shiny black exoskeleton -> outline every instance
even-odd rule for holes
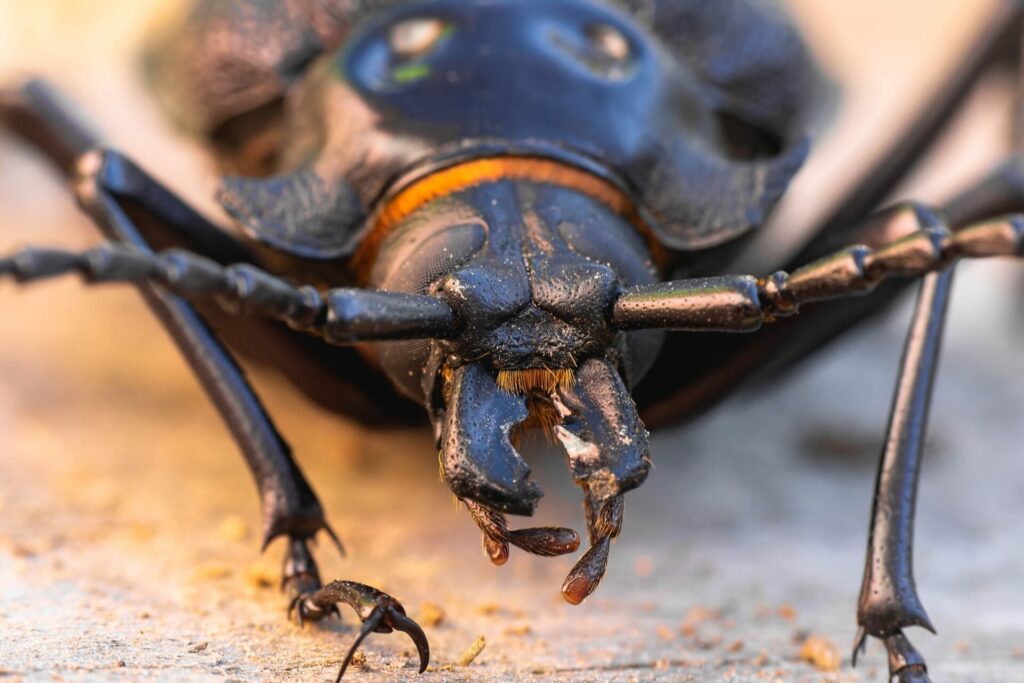
[[[449,196],[425,215],[415,214],[388,234],[368,283],[379,289],[433,295],[448,303],[462,326],[453,338],[426,343],[415,341],[386,344],[375,350],[381,367],[404,394],[428,405],[441,438],[442,462],[448,483],[459,498],[468,498],[505,512],[531,514],[541,492],[528,476],[529,469],[508,441],[508,431],[528,418],[528,390],[515,395],[499,387],[498,374],[576,368],[589,358],[601,359],[636,381],[644,376],[656,354],[663,334],[659,331],[616,332],[609,323],[607,312],[622,289],[657,281],[648,251],[635,229],[596,200],[558,187],[502,181],[474,188]],[[635,413],[624,382],[617,378],[609,390],[626,410],[613,418],[622,432],[601,451],[609,458],[619,458],[613,443],[631,442],[633,453],[614,468],[615,494],[636,487],[647,474],[646,434]],[[584,483],[593,473],[607,469],[601,457],[575,469],[577,481]],[[454,388],[438,385],[445,372],[457,372]],[[478,364],[481,370],[461,370],[468,363]]]
[[[290,174],[269,180],[227,181],[222,198],[227,208],[257,237],[289,252],[316,258],[344,257],[357,247],[362,222],[384,193],[412,176],[465,159],[513,155],[558,159],[613,181],[633,196],[656,238],[668,248],[687,251],[723,244],[760,225],[804,159],[807,147],[801,120],[818,83],[799,41],[778,15],[764,9],[748,14],[680,7],[660,9],[665,21],[685,33],[714,13],[730,33],[757,30],[766,47],[755,55],[739,55],[705,37],[692,43],[666,42],[638,25],[620,8],[584,0],[433,1],[395,3],[388,9],[356,16],[342,47],[313,67],[288,98],[286,139],[281,150]],[[742,84],[775,70],[785,70],[791,82],[771,95],[738,89]],[[709,70],[723,83],[708,83]]]
[[[779,16],[763,11],[758,29],[776,36],[777,45],[758,53],[756,66],[718,47],[713,64],[687,58],[637,23],[626,8],[582,0],[467,2],[436,0],[391,5],[355,16],[343,45],[310,69],[285,102],[284,174],[267,179],[226,179],[220,197],[226,208],[257,239],[304,258],[335,259],[359,251],[393,198],[441,170],[487,158],[541,159],[590,174],[630,200],[628,216],[570,185],[527,178],[493,178],[423,205],[390,230],[372,256],[370,287],[438,296],[449,304],[462,327],[456,339],[384,345],[368,352],[403,395],[428,406],[438,432],[446,480],[457,495],[508,513],[531,514],[540,492],[509,440],[509,432],[529,417],[528,396],[499,398],[499,372],[574,370],[590,357],[609,362],[618,374],[601,393],[626,412],[606,415],[621,435],[586,466],[574,466],[582,486],[597,472],[605,496],[618,495],[641,483],[648,470],[646,435],[626,388],[639,382],[658,358],[662,332],[615,332],[607,316],[620,291],[658,279],[648,238],[665,251],[690,252],[729,242],[760,224],[804,158],[806,147],[799,118],[818,81],[801,48],[783,40],[794,36]],[[785,68],[798,83],[755,108],[747,91],[733,93],[702,78],[711,67],[732,78],[749,78],[759,70]],[[490,385],[468,394],[459,387],[438,387],[442,374],[479,359],[493,378]],[[663,9],[678,26],[695,19],[695,10]],[[752,15],[722,16],[737,33]],[[683,254],[665,260],[686,262]]]
[[[927,115],[803,247],[787,269],[767,276],[721,275],[770,212],[807,155],[807,124],[823,82],[787,18],[757,0],[258,0],[200,0],[189,20],[147,58],[150,75],[176,118],[207,138],[227,173],[217,196],[247,237],[219,230],[123,156],[107,149],[40,82],[2,93],[0,114],[6,124],[45,152],[72,180],[80,203],[112,243],[84,253],[29,249],[0,260],[0,274],[25,282],[78,271],[90,282],[135,282],[183,352],[235,435],[259,486],[265,518],[264,541],[289,536],[284,575],[299,621],[322,619],[347,602],[364,624],[339,673],[368,633],[401,630],[413,637],[424,670],[430,657],[425,635],[395,599],[369,586],[338,580],[323,587],[308,541],[328,528],[318,501],[222,340],[249,358],[276,366],[319,402],[367,422],[398,419],[424,407],[436,434],[444,480],[480,526],[489,559],[504,564],[511,545],[542,556],[575,552],[580,536],[566,528],[508,529],[505,513],[530,515],[542,495],[518,449],[523,433],[540,429],[564,448],[572,476],[582,489],[589,545],[561,587],[565,600],[578,604],[597,588],[624,520],[624,494],[642,484],[652,468],[644,423],[691,418],[758,371],[786,366],[884,305],[898,291],[889,278],[928,276],[910,335],[880,472],[859,615],[861,636],[883,638],[900,681],[927,681],[926,666],[901,629],[930,624],[914,589],[910,553],[917,474],[950,277],[947,267],[961,257],[1020,256],[1024,250],[1024,218],[982,220],[1024,206],[1019,162],[939,211],[913,203],[868,216],[931,142],[968,88],[1021,32],[1022,6],[1009,3]],[[734,335],[794,315],[802,304],[872,292],[855,303],[812,311],[753,336]]]

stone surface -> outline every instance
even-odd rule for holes
[[[848,667],[874,470],[908,313],[906,304],[764,392],[731,401],[697,426],[653,436],[654,473],[628,500],[625,529],[600,592],[578,609],[562,604],[557,591],[572,559],[544,560],[516,553],[504,568],[492,568],[480,552],[478,532],[438,481],[431,440],[426,431],[372,433],[317,411],[271,373],[257,372],[258,383],[350,551],[344,560],[325,542],[317,549],[324,575],[367,581],[395,593],[416,616],[427,602],[443,607],[444,617],[428,630],[435,658],[425,681],[884,681],[884,655],[875,644],[857,671]],[[22,290],[0,289],[0,680],[328,681],[354,633],[353,619],[303,630],[284,621],[285,600],[276,589],[280,544],[259,556],[253,488],[231,441],[172,348],[132,291],[87,291],[69,280]],[[1012,342],[1020,333],[1019,271],[1007,266],[974,265],[961,269],[920,501],[916,562],[920,592],[940,635],[912,633],[938,681],[983,683],[1024,679],[1024,499],[1019,417],[1024,397],[1024,358]],[[128,3],[102,23],[79,2],[47,15],[41,3],[0,4],[1,25],[26,45],[21,54],[0,38],[4,74],[36,63],[76,96],[115,139],[171,183],[202,198],[210,175],[200,156],[162,124],[123,66],[152,4]],[[37,161],[4,138],[0,142],[0,243],[91,244],[96,235]],[[578,495],[557,455],[540,454],[534,467],[547,492],[539,521],[580,526]],[[395,681],[414,675],[411,644],[399,637],[373,636],[367,642],[365,671],[352,671],[352,680]],[[844,662],[839,673],[822,672],[799,658],[807,634],[822,635],[837,646]],[[901,34],[920,49],[931,35],[969,35],[970,20],[953,21],[933,3],[932,23]],[[469,668],[452,666],[481,634],[488,646]],[[106,88],[112,100],[98,96],[89,84]],[[910,67],[891,57],[891,71]],[[844,53],[839,38],[826,51]]]

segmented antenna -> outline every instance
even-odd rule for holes
[[[154,283],[189,301],[214,301],[233,314],[259,316],[281,321],[296,329],[320,335],[329,343],[344,345],[364,341],[451,337],[457,329],[454,314],[445,302],[432,296],[336,287],[323,293],[310,286],[295,286],[248,263],[224,266],[192,252],[173,248],[156,254],[118,243],[105,243],[83,252],[46,248],[26,248],[0,260],[0,279],[12,278],[19,283],[28,283],[78,273],[87,284],[116,283]]]
[[[822,258],[789,274],[781,271],[760,279],[750,275],[733,275],[667,282],[636,287],[623,293],[614,305],[611,322],[619,330],[656,329],[696,331],[750,332],[775,319],[795,315],[803,304],[866,294],[888,279],[918,277],[947,268],[961,258],[1024,257],[1024,215],[1015,215],[970,225],[951,233],[937,213],[930,213],[920,229],[881,247],[854,246]],[[917,211],[912,206],[892,214],[890,221],[919,220]]]

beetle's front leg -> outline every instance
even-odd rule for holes
[[[365,625],[342,666],[342,673],[359,643],[372,631],[387,633],[397,629],[410,634],[420,652],[422,672],[430,655],[423,631],[404,615],[404,608],[396,599],[372,587],[348,581],[336,581],[324,587],[308,544],[321,530],[327,533],[343,553],[340,542],[325,520],[323,510],[283,441],[244,381],[244,377],[205,327],[197,326],[196,332],[206,332],[198,349],[188,346],[187,351],[196,351],[200,370],[211,370],[211,375],[200,374],[205,384],[211,377],[218,380],[212,393],[237,438],[258,485],[263,509],[264,547],[280,535],[289,539],[281,584],[290,594],[289,614],[295,610],[300,622],[320,620],[338,612],[336,602],[351,604]],[[183,250],[160,255],[130,247],[109,244],[84,253],[55,249],[25,249],[9,257],[0,257],[0,278],[24,284],[78,272],[91,284],[119,282],[134,283],[178,303],[176,310],[187,314],[192,308],[164,288],[188,297],[203,298],[219,291],[226,306],[289,320],[300,326],[309,323],[303,292],[251,266],[226,268]],[[350,330],[335,316],[334,332]],[[335,290],[335,306],[342,305],[343,291]],[[349,310],[358,309],[350,299],[359,294],[349,292]],[[250,429],[238,430],[239,422]]]
[[[91,282],[130,282],[137,285],[150,307],[177,344],[235,438],[258,487],[261,502],[264,547],[281,535],[290,540],[282,579],[305,620],[318,620],[337,610],[325,592],[307,542],[324,530],[341,550],[340,542],[327,524],[320,503],[242,370],[209,326],[186,301],[164,287],[174,281],[181,286],[177,293],[188,298],[224,283],[224,270],[214,261],[182,252],[179,260],[161,265],[135,216],[140,214],[143,221],[163,224],[177,234],[194,238],[209,255],[246,258],[246,252],[204,220],[199,214],[116,152],[99,152],[97,137],[64,107],[51,89],[36,81],[17,91],[0,91],[0,121],[22,135],[68,175],[83,208],[106,236],[118,242],[84,256],[58,250],[29,250],[9,259],[0,258],[0,277],[12,275],[19,282],[25,283],[75,271],[84,273]],[[422,667],[426,665],[426,644],[421,630],[400,614],[401,604],[373,588],[345,583],[352,588],[340,599],[356,607],[365,623],[376,622],[373,630],[388,632],[394,628],[409,632],[420,647]],[[239,300],[273,308],[281,283],[260,272],[261,283],[273,282],[273,293],[260,286],[243,294]],[[375,599],[381,610],[364,610],[346,597],[358,598],[360,607]],[[298,290],[286,289],[285,298],[292,301]]]
[[[360,631],[343,660],[336,680],[340,681],[360,644],[372,632],[387,634],[397,630],[409,635],[416,646],[420,661],[419,673],[425,672],[430,657],[429,644],[420,626],[406,615],[403,605],[393,597],[373,587],[350,581],[338,580],[320,588],[319,577],[305,542],[292,542],[286,562],[285,572],[294,571],[292,589],[297,592],[290,602],[289,612],[294,611],[301,624],[306,620],[320,620],[332,614],[339,614],[338,603],[349,604],[363,623]],[[318,586],[316,590],[310,589],[314,583]]]
[[[319,571],[306,539],[290,537],[283,565],[281,583],[282,589],[287,593],[289,600],[288,614],[290,618],[294,614],[301,626],[307,621],[319,621],[332,614],[340,616],[336,606],[322,610],[307,599],[323,587]]]
[[[333,615],[340,617],[338,603],[345,603],[352,607],[362,622],[362,628],[347,653],[340,667],[337,680],[340,681],[359,646],[369,633],[390,633],[396,630],[408,634],[415,644],[420,660],[420,674],[426,669],[430,658],[429,644],[424,633],[418,624],[407,616],[403,605],[393,597],[373,587],[357,582],[338,580],[323,587],[316,564],[306,540],[292,537],[285,558],[282,582],[290,597],[288,611],[302,625],[307,621],[319,621]]]

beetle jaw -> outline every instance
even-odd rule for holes
[[[539,486],[529,479],[530,469],[511,443],[512,430],[530,416],[524,398],[501,390],[494,375],[479,363],[470,363],[451,371],[445,392],[447,397],[441,433],[441,468],[444,479],[458,498],[473,500],[498,511],[527,516],[532,515],[542,494]]]
[[[558,391],[553,398],[556,409],[562,417],[561,423],[555,427],[554,434],[565,450],[574,480],[597,502],[604,502],[638,487],[647,479],[651,466],[647,432],[637,413],[636,407],[618,370],[606,359],[590,358],[579,366],[576,383],[568,389]]]
[[[473,500],[500,512],[531,516],[543,494],[539,486],[530,479],[530,468],[516,449],[525,430],[540,429],[563,447],[573,478],[592,500],[601,503],[642,485],[651,467],[647,435],[624,383],[615,367],[605,359],[589,358],[577,369],[494,372],[477,362],[441,371],[445,409],[439,412],[440,462],[444,480],[458,498]]]

